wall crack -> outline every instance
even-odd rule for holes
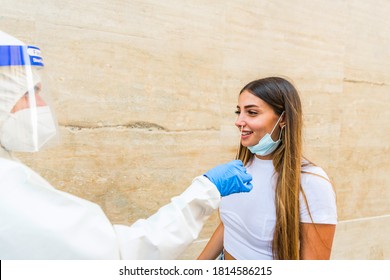
[[[353,83],[367,84],[371,85],[380,86],[385,86],[390,85],[384,82],[375,82],[363,80],[346,79],[343,79],[344,82]]]
[[[65,128],[71,131],[92,130],[103,129],[133,129],[151,131],[158,131],[178,133],[181,132],[204,131],[219,131],[219,129],[212,127],[200,129],[190,129],[186,130],[182,129],[176,130],[171,130],[164,127],[155,123],[145,122],[133,122],[125,124],[101,124],[74,123],[60,124],[60,126]]]

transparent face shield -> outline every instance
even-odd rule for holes
[[[43,62],[39,48],[31,46],[19,45],[0,45],[0,143],[2,147],[9,151],[26,152],[35,152],[58,140],[58,126],[54,114],[49,105],[50,101],[43,79]]]

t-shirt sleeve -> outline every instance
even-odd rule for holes
[[[306,172],[301,174],[301,182],[304,194],[300,193],[300,223],[306,223],[331,224],[337,224],[337,216],[336,195],[332,186],[325,172],[319,167],[312,167],[305,170]]]

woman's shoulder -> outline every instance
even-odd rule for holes
[[[336,224],[337,222],[337,217],[336,194],[334,188],[325,171],[320,167],[310,162],[306,162],[302,164],[301,175],[301,184],[303,191],[300,196],[302,210],[301,211],[301,222],[308,223],[315,221],[315,223]],[[306,209],[308,205],[310,212]]]
[[[332,187],[332,184],[327,174],[324,169],[307,160],[303,160],[305,161],[302,161],[301,174],[301,180],[302,186],[304,189],[314,185],[319,185],[328,186]]]
[[[312,163],[302,164],[301,171],[302,175],[310,175],[323,177],[324,179],[329,180],[329,178],[327,174],[323,168]]]

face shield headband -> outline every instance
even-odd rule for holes
[[[9,45],[11,46],[0,45],[0,66],[22,66],[26,65],[42,67],[44,66],[43,61],[41,56],[41,52],[39,48],[34,46],[19,46]]]

